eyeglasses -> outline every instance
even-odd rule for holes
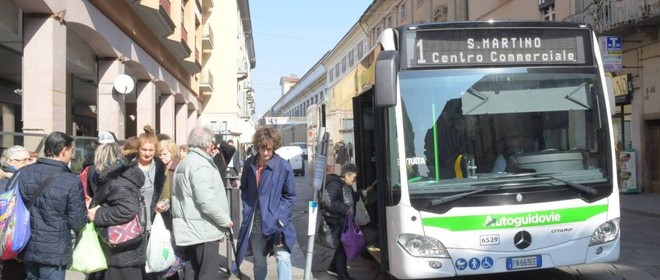
[[[20,163],[24,163],[30,160],[30,158],[21,158],[23,159],[12,158],[12,160]]]

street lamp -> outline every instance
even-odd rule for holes
[[[114,81],[113,85],[115,90],[119,93],[123,95],[125,95],[133,91],[135,84],[132,78],[128,75],[124,74],[119,74],[114,80]]]

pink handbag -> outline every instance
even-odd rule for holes
[[[144,235],[146,222],[146,209],[144,201],[141,195],[131,190],[138,198],[139,203],[138,206],[138,210],[134,217],[128,222],[123,224],[103,227],[97,227],[97,232],[99,233],[100,239],[110,247],[115,248],[121,248],[135,244],[141,241]],[[100,202],[104,202],[110,194],[109,194],[102,198],[104,199],[99,199]]]
[[[113,248],[129,246],[141,241],[144,234],[144,228],[141,224],[137,213],[132,220],[125,224],[117,225],[106,227],[101,228],[99,232],[101,239],[108,245]]]

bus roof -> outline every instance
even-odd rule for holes
[[[509,20],[494,20],[492,21],[469,21],[447,22],[441,22],[427,23],[403,25],[404,26],[398,27],[402,30],[407,30],[416,29],[421,30],[426,29],[449,28],[479,28],[496,27],[500,28],[515,27],[532,27],[565,28],[570,28],[591,29],[587,24],[571,22],[545,21],[531,21]]]

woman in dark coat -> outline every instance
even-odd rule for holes
[[[95,164],[98,174],[99,188],[92,201],[92,208],[88,210],[88,217],[96,226],[103,227],[123,224],[132,220],[138,212],[140,187],[144,184],[144,175],[134,162],[127,163],[118,146],[114,143],[100,145],[95,154]],[[118,248],[112,248],[103,242],[101,244],[104,250],[108,264],[108,268],[104,274],[104,280],[142,280],[142,271],[146,262],[146,237],[139,242],[129,246]]]
[[[332,231],[333,244],[337,244],[333,258],[327,271],[328,274],[334,275],[341,280],[349,280],[354,278],[349,276],[347,269],[347,256],[343,246],[340,240],[345,221],[346,215],[354,215],[355,203],[357,198],[357,193],[353,191],[352,185],[355,181],[358,173],[358,168],[355,164],[350,163],[343,165],[340,175],[328,174],[327,181],[321,202],[324,208],[323,220]]]

